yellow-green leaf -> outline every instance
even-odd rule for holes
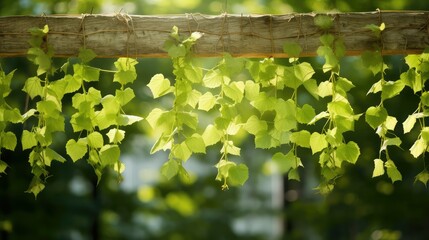
[[[383,175],[385,173],[384,166],[384,162],[380,159],[374,159],[374,168],[372,176],[373,178],[379,176]]]

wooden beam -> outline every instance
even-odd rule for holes
[[[285,41],[296,41],[302,46],[303,50],[302,56],[317,56],[316,49],[320,46],[319,37],[323,33],[314,23],[314,19],[317,13],[301,14],[267,15],[232,15],[228,14],[218,15],[187,14],[181,15],[128,15],[124,14],[106,15],[77,15],[27,16],[14,16],[0,17],[0,57],[6,57],[25,56],[29,46],[27,42],[30,37],[28,29],[34,27],[42,28],[47,23],[50,29],[47,40],[54,48],[55,56],[62,57],[76,56],[80,47],[85,46],[95,51],[99,57],[119,57],[123,56],[138,57],[168,57],[166,52],[162,50],[163,43],[168,37],[173,26],[177,26],[181,34],[188,35],[195,30],[205,34],[197,43],[194,50],[197,56],[208,57],[221,55],[226,52],[238,57],[288,57],[283,52],[282,47]],[[372,50],[376,45],[380,46],[380,42],[366,26],[373,23],[378,26],[383,22],[387,26],[382,35],[383,55],[419,53],[429,45],[429,11],[377,11],[375,12],[337,13],[326,13],[334,19],[333,26],[327,31],[343,38],[347,49],[346,55],[358,55],[367,50]]]

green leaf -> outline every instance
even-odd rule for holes
[[[333,21],[332,17],[331,17],[327,15],[317,15],[314,19],[314,24],[323,30],[325,30],[329,29],[333,25]]]
[[[151,79],[148,85],[147,85],[150,89],[152,93],[154,98],[157,98],[172,92],[173,88],[171,86],[170,81],[161,74],[155,74]]]
[[[304,88],[317,100],[319,100],[319,91],[317,83],[318,82],[314,79],[309,79],[303,83]]]
[[[1,144],[3,148],[13,151],[15,148],[17,143],[17,139],[14,133],[12,132],[2,132],[1,135]]]
[[[268,127],[266,121],[260,120],[257,116],[253,115],[247,120],[247,121],[244,126],[244,129],[248,132],[254,135],[256,135],[260,132],[263,131],[267,131]]]
[[[332,48],[328,46],[320,46],[319,48],[318,46],[317,52],[318,56],[321,56],[325,58],[325,62],[322,68],[325,73],[334,69],[338,67],[339,62],[338,58],[335,55]],[[320,37],[320,38],[323,43],[323,37],[326,36],[330,36],[325,34]]]
[[[380,147],[380,152],[387,149],[387,146],[395,146],[400,147],[400,145],[402,142],[400,138],[399,137],[389,138],[386,137],[383,142],[381,149]]]
[[[415,182],[418,181],[422,182],[426,187],[427,185],[428,180],[429,182],[429,172],[426,170],[425,170],[421,172],[415,177]]]
[[[0,174],[5,173],[5,171],[8,166],[5,162],[0,160]]]
[[[81,139],[80,138],[77,142],[73,139],[70,139],[66,144],[66,151],[73,161],[74,162],[84,157],[87,152],[87,144]]]
[[[402,123],[403,127],[404,134],[410,132],[414,126],[416,122],[416,118],[414,114],[413,115],[409,115],[406,120]]]
[[[177,117],[178,125],[182,125],[181,126],[185,125],[191,128],[192,129],[196,129],[198,124],[198,115],[192,112],[179,112],[181,113],[177,113]]]
[[[322,112],[321,112],[314,117],[308,124],[310,125],[314,124],[318,121],[324,118],[328,118],[330,116],[328,112],[324,111]]]
[[[387,172],[388,177],[391,179],[392,183],[399,180],[400,181],[402,180],[402,176],[401,173],[400,173],[392,160],[387,160],[385,163],[385,165]]]
[[[121,57],[123,58],[118,58],[118,59],[114,64],[118,71],[114,74],[114,78],[113,80],[114,82],[118,82],[122,85],[126,85],[128,83],[132,83],[137,77],[136,68],[135,70],[135,65],[138,64],[137,60],[131,58],[127,58]]]
[[[297,108],[296,116],[296,120],[300,123],[307,124],[316,116],[315,111],[313,107],[307,104],[303,104],[305,105],[301,108]]]
[[[23,130],[22,137],[21,136],[22,150],[24,150],[29,149],[37,145],[37,142],[36,137],[34,132],[30,132],[26,130]]]
[[[328,147],[328,143],[326,139],[326,135],[325,134],[321,134],[317,132],[315,132],[311,134],[310,139],[310,145],[312,152],[312,154],[319,152]]]
[[[96,68],[87,66],[83,66],[82,73],[82,77],[84,81],[89,82],[98,81],[99,79],[100,71],[101,70]]]
[[[275,138],[271,132],[259,132],[255,137],[255,146],[256,148],[267,149],[276,147],[280,145],[280,140]]]
[[[246,165],[241,163],[242,164],[234,165],[236,166],[231,166],[228,171],[228,179],[230,184],[234,186],[243,185],[247,181],[249,173],[248,172],[248,168]]]
[[[299,57],[301,52],[302,52],[302,48],[299,43],[295,42],[285,42],[283,45],[283,50],[287,55],[288,53],[288,57],[298,58]]]
[[[221,150],[221,153],[229,154],[233,155],[240,156],[240,148],[236,147],[233,142],[233,141],[228,140],[230,141],[225,141],[223,146]]]
[[[375,129],[380,125],[386,121],[387,117],[388,116],[387,111],[384,107],[380,106],[376,107],[372,106],[373,107],[369,107],[366,112],[365,117],[366,122],[374,129]]]
[[[429,106],[429,92],[424,92],[424,94],[423,92],[421,96],[420,100],[421,98],[421,103],[425,106]]]
[[[313,76],[315,72],[312,66],[307,62],[303,62],[298,65],[294,65],[293,67],[295,76],[301,81],[304,82],[308,80]]]
[[[203,137],[200,135],[196,133],[193,134],[193,135],[185,140],[185,142],[188,147],[192,152],[197,153],[206,153],[206,148]]]
[[[108,133],[105,135],[107,135],[109,139],[109,143],[113,143],[115,144],[119,143],[124,139],[125,135],[125,131],[115,128],[114,129],[110,129]]]
[[[385,28],[385,24],[383,23],[382,22],[380,26],[379,26],[372,24],[367,25],[364,27],[372,31],[377,38],[380,38],[381,33]]]
[[[116,122],[117,122],[119,126],[126,126],[131,125],[142,120],[143,120],[143,118],[138,116],[131,115],[119,114],[121,115],[117,116]]]
[[[135,96],[134,92],[131,88],[127,88],[123,90],[117,89],[115,95],[115,96],[117,100],[120,104],[122,106],[123,106],[130,102]]]
[[[109,94],[109,95],[104,96],[101,101],[101,103],[103,107],[103,111],[108,114],[117,114],[120,110],[121,109],[120,104],[114,96]]]
[[[300,130],[302,131],[294,132],[292,133],[290,137],[290,141],[298,145],[299,146],[307,148],[310,148],[310,140],[311,134],[306,130]]]
[[[393,97],[397,95],[402,91],[405,86],[405,84],[401,81],[389,81],[382,85],[382,92],[381,96],[382,100],[385,100]]]
[[[41,79],[37,77],[32,77],[27,79],[23,88],[23,92],[24,91],[33,99],[37,96],[42,96],[43,94],[43,88],[41,84]]]
[[[416,54],[410,54],[406,56],[405,59],[406,64],[408,65],[410,69],[413,68],[418,68],[418,67],[421,63],[420,55]]]
[[[123,85],[125,85],[128,83],[133,83],[137,77],[137,72],[136,74],[135,70],[127,70],[125,71],[119,71],[114,74],[114,78],[113,80],[114,82],[118,82]]]
[[[80,48],[79,51],[78,58],[80,58],[84,64],[92,60],[97,56],[93,50],[85,48]]]
[[[203,77],[201,68],[195,67],[194,65],[188,64],[181,69],[182,70],[183,70],[184,75],[187,81],[188,81],[192,83],[201,83]]]
[[[422,138],[420,138],[416,140],[410,149],[410,153],[415,157],[413,158],[417,158],[426,151],[427,146],[428,148],[426,141]]]
[[[295,155],[291,149],[285,156],[284,154],[279,152],[273,155],[272,160],[276,165],[278,168],[279,172],[283,174],[286,173],[292,169],[295,169],[302,165],[302,163],[299,157],[295,156]]]
[[[104,166],[116,164],[118,163],[120,155],[120,150],[118,146],[116,145],[106,145],[102,147],[99,152],[99,156],[101,161],[102,166]]]
[[[383,88],[382,81],[383,80],[379,80],[379,81],[373,84],[367,93],[367,95],[371,93],[375,93],[374,94],[378,92],[382,91],[382,86]]]
[[[202,137],[206,146],[214,145],[215,144],[221,140],[223,133],[214,126],[211,124],[209,124],[204,131],[202,135]]]
[[[355,164],[358,159],[359,155],[360,155],[360,151],[359,147],[355,142],[351,141],[346,144],[342,144],[339,146],[338,146],[336,150],[337,158],[344,160],[353,164]]]
[[[90,146],[93,148],[102,148],[104,144],[103,137],[101,133],[94,131],[87,136],[88,144]]]
[[[210,92],[206,92],[206,93],[201,96],[200,96],[198,104],[198,109],[206,111],[208,111],[213,108],[216,103],[216,97]]]
[[[177,161],[172,159],[168,160],[170,161],[165,162],[161,168],[161,174],[169,180],[174,177],[178,173],[179,169],[179,166]]]
[[[163,150],[165,151],[166,150],[171,148],[172,140],[172,136],[163,132],[152,147],[150,153],[151,154],[152,154],[158,151]]]
[[[222,179],[227,179],[229,175],[229,170],[232,166],[236,166],[236,164],[232,162],[223,159],[219,161],[215,166],[218,169],[218,173],[215,180],[222,181]],[[226,187],[227,189],[227,186]]]
[[[227,78],[227,76],[224,76],[220,70],[218,69],[212,69],[208,71],[207,72],[203,78],[204,86],[205,86],[209,88],[215,88],[219,87],[222,83],[226,82],[230,82],[227,80],[223,78]]]
[[[36,176],[33,176],[33,177],[28,189],[25,191],[28,193],[33,193],[35,197],[36,199],[37,197],[37,196],[45,187],[45,186],[42,182],[40,178]]]
[[[260,85],[250,80],[249,80],[245,82],[245,96],[247,100],[252,101],[256,99],[259,95],[260,91]]]
[[[385,122],[385,127],[389,130],[393,131],[394,130],[397,123],[397,119],[395,117],[389,116],[388,116]]]
[[[332,96],[332,82],[328,81],[323,81],[325,82],[321,82],[318,87],[318,95],[323,98],[328,96]]]
[[[184,140],[182,143],[173,145],[171,151],[174,158],[184,161],[188,160],[192,154],[192,152]]]
[[[384,166],[384,162],[380,159],[374,159],[374,168],[372,176],[373,178],[379,176],[383,175],[385,173]]]
[[[232,82],[228,85],[223,85],[223,87],[222,89],[225,95],[226,96],[234,101],[234,103],[240,103],[243,97],[244,93],[244,89],[245,87],[243,82]]]
[[[44,161],[47,166],[50,166],[52,161],[55,160],[56,160],[62,163],[66,162],[66,159],[59,154],[55,151],[50,148],[46,148],[42,151],[44,151],[44,157],[45,155]]]
[[[353,110],[350,104],[350,103],[342,101],[332,101],[334,102],[329,102],[327,107],[329,112],[330,113],[335,116],[339,115],[347,118],[353,118],[354,116]]]
[[[384,63],[380,52],[378,51],[373,52],[371,51],[366,51],[361,55],[362,61],[364,66],[368,69],[375,75],[378,73],[383,72],[387,67]]]
[[[277,102],[275,98],[270,96],[267,96],[265,92],[260,92],[258,96],[255,100],[251,102],[252,103],[250,104],[262,113],[266,111],[274,110],[275,105],[276,107],[276,102]]]

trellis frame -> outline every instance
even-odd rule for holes
[[[0,57],[10,57],[25,56],[29,46],[28,41],[30,37],[28,29],[34,27],[42,28],[46,23],[49,27],[50,31],[45,41],[52,45],[55,51],[55,56],[60,57],[76,56],[80,47],[85,47],[91,49],[100,57],[110,57],[114,58],[124,56],[141,58],[156,57],[167,57],[167,53],[162,48],[163,43],[168,37],[173,26],[177,26],[180,32],[186,34],[197,31],[205,34],[196,45],[194,51],[197,56],[206,57],[221,56],[225,51],[236,57],[288,57],[283,51],[282,47],[285,41],[299,42],[303,49],[301,56],[316,56],[317,49],[320,44],[319,37],[324,32],[313,23],[317,13],[274,15],[242,15],[232,14],[212,15],[194,14],[172,15],[129,15],[120,13],[110,15],[95,15],[91,14],[73,15],[25,16],[14,16],[0,17]],[[346,55],[358,55],[367,50],[372,50],[377,46],[382,46],[382,55],[421,53],[429,44],[429,11],[375,11],[373,12],[334,13],[325,13],[334,19],[333,25],[328,31],[343,38],[346,48]],[[386,28],[383,32],[381,39],[376,38],[372,32],[366,26],[370,24],[379,25],[385,23]]]

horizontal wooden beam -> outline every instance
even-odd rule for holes
[[[124,14],[102,15],[60,15],[38,16],[14,16],[0,17],[0,57],[6,57],[25,56],[29,46],[28,41],[30,37],[28,29],[34,27],[42,28],[47,23],[50,29],[47,39],[48,43],[52,45],[55,51],[55,56],[62,57],[76,56],[79,49],[84,46],[95,51],[99,57],[167,57],[166,53],[162,48],[164,42],[168,37],[173,26],[177,26],[180,33],[186,35],[197,30],[205,34],[195,46],[194,52],[199,56],[208,57],[222,55],[225,51],[236,57],[288,57],[283,52],[282,46],[287,41],[297,41],[303,48],[302,56],[316,56],[317,49],[320,44],[319,38],[324,32],[314,24],[314,19],[317,13],[301,14],[267,15],[232,15],[228,14],[216,15],[189,14],[179,15],[128,15]],[[343,38],[347,49],[346,55],[358,55],[367,50],[371,50],[381,45],[384,55],[418,53],[429,45],[429,11],[377,11],[375,12],[337,13],[326,13],[334,19],[333,26],[327,31]],[[381,43],[366,26],[372,24],[379,26],[383,22],[387,26],[382,34]]]

